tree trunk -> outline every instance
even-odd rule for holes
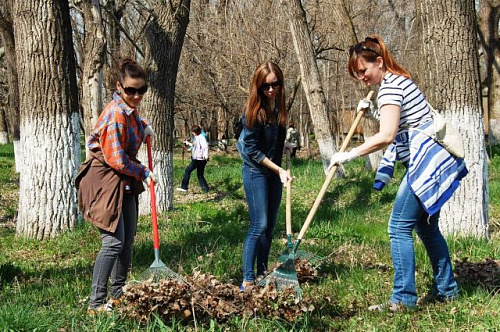
[[[4,144],[9,143],[8,133],[7,131],[7,127],[5,119],[5,106],[0,104],[0,144]]]
[[[8,88],[8,97],[5,117],[7,125],[7,131],[15,146],[17,146],[20,138],[19,125],[19,94],[18,79],[16,59],[16,55],[12,15],[12,0],[4,0],[0,6],[0,34],[5,53],[6,73]],[[15,153],[16,165],[16,170],[19,164],[19,155]]]
[[[159,176],[159,181],[156,186],[157,207],[159,212],[170,210],[173,206],[173,177],[174,117],[174,98],[178,67],[180,56],[189,19],[190,0],[172,1],[172,6],[156,4],[151,6],[151,12],[154,19],[146,26],[146,36],[147,42],[146,61],[149,72],[149,83],[150,87],[142,105],[141,112],[153,127],[157,135],[153,143],[153,151],[154,173]],[[149,193],[141,195],[140,201],[140,213],[149,213],[150,198]],[[141,160],[147,160],[144,149],[141,155]]]
[[[488,90],[487,96],[489,125],[488,132],[488,139],[490,144],[496,144],[500,143],[500,41],[498,28],[500,16],[500,0],[481,0],[478,12],[478,23],[481,43],[485,53],[485,65],[486,73],[484,83]]]
[[[459,187],[451,199],[441,210],[441,230],[447,234],[454,233],[486,238],[489,234],[487,164],[484,140],[484,130],[480,98],[480,84],[475,19],[474,1],[466,0],[420,0],[419,7],[422,22],[423,32],[419,59],[421,59],[421,75],[423,82],[420,86],[432,105],[443,112],[449,123],[456,127],[463,136],[466,155],[465,159],[470,173],[463,179]]]
[[[18,67],[20,99],[20,141],[22,150],[22,171],[20,176],[19,209],[16,230],[16,234],[39,239],[52,238],[64,231],[74,228],[77,221],[77,192],[73,184],[80,161],[79,127],[75,68],[68,0],[32,0],[15,2],[13,12],[17,62],[24,65]]]
[[[103,66],[105,62],[106,43],[99,0],[92,0],[91,2],[87,1],[81,2],[83,18],[85,26],[85,35],[83,61],[83,70],[81,79],[82,83],[82,97],[81,104],[83,111],[85,138],[88,137],[99,115],[103,108],[102,95],[102,82],[101,77]],[[86,154],[88,158],[88,150],[86,147]]]
[[[314,48],[307,24],[305,12],[303,8],[300,0],[280,0],[285,12],[288,14],[288,18],[293,39],[294,46],[297,54],[302,80],[302,85],[304,90],[314,126],[314,131],[323,163],[324,169],[326,173],[330,158],[336,150],[334,137],[330,127],[326,100],[324,91],[321,82],[320,75],[315,55]]]

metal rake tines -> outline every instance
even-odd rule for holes
[[[174,279],[182,282],[186,284],[188,284],[187,280],[185,280],[182,276],[165,266],[161,266],[163,267],[151,267],[141,274],[140,277],[141,280],[151,280],[154,282],[158,282],[163,279]]]
[[[321,256],[317,255],[313,253],[301,250],[298,250],[296,255],[296,259],[299,259],[307,261],[313,265],[320,265],[325,258]]]

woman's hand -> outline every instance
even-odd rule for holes
[[[155,133],[151,126],[152,125],[149,125],[145,127],[144,131],[146,136],[149,135],[151,138],[152,140],[155,136]]]
[[[292,177],[288,174],[289,173],[282,168],[279,168],[279,174],[278,172],[281,181],[283,185],[283,187],[286,187],[288,183],[292,181]]]
[[[352,160],[358,157],[359,157],[359,155],[356,150],[357,149],[352,149],[351,151],[347,152],[338,152],[334,154],[331,158],[330,164],[328,168],[329,171],[334,165],[339,165]]]

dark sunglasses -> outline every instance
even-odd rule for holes
[[[362,43],[359,43],[353,46],[350,46],[349,50],[349,54],[351,55],[355,52],[358,54],[363,51],[366,51],[374,53],[378,56],[380,56],[380,54],[376,51],[373,49],[363,45]]]
[[[133,95],[137,94],[142,95],[146,93],[148,89],[147,85],[145,85],[139,88],[129,87],[124,87],[122,83],[120,81],[120,84],[122,87],[125,93],[126,94],[130,96]]]
[[[272,87],[274,90],[282,86],[282,82],[278,81],[276,81],[269,84],[268,83],[264,83],[261,85],[261,89],[265,91],[267,91]]]

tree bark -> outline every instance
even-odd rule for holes
[[[6,73],[8,88],[8,94],[5,118],[7,125],[7,131],[15,146],[17,146],[20,138],[19,125],[19,94],[18,79],[16,59],[16,55],[12,15],[12,0],[4,0],[0,6],[0,35],[5,53]],[[16,154],[16,167],[19,165],[18,154]]]
[[[489,126],[488,131],[488,140],[490,144],[496,144],[500,143],[500,40],[498,27],[500,16],[500,0],[481,0],[479,3],[478,18],[478,22],[481,44],[485,53],[485,65],[486,73],[484,81],[484,86],[488,88],[487,97]]]
[[[19,207],[16,231],[18,235],[40,239],[52,238],[64,231],[74,228],[77,222],[77,192],[73,184],[80,161],[80,142],[74,53],[68,0],[33,0],[31,1],[15,1],[13,11],[14,31],[17,63],[24,65],[18,67],[20,99],[20,140],[22,151],[22,171],[20,176]]]
[[[440,227],[445,234],[454,233],[479,237],[488,237],[489,233],[487,160],[485,150],[483,121],[480,98],[480,85],[474,1],[466,0],[419,0],[419,8],[423,31],[420,51],[421,67],[420,73],[423,80],[420,86],[431,104],[442,112],[450,124],[456,127],[463,136],[466,155],[465,159],[470,173],[463,179],[459,187],[451,199],[441,210]]]
[[[83,111],[85,138],[89,136],[92,129],[97,120],[99,115],[103,108],[102,93],[103,87],[101,78],[103,66],[105,62],[106,42],[99,0],[94,0],[90,1],[85,1],[81,2],[82,11],[85,28],[85,36],[82,65],[83,69],[81,80],[82,94],[81,106]],[[88,158],[88,150],[86,147],[86,154]]]
[[[313,44],[307,24],[305,12],[300,0],[280,0],[284,10],[288,15],[289,23],[294,45],[297,55],[302,79],[302,83],[311,116],[314,126],[314,130],[325,172],[326,173],[330,158],[336,150],[334,136],[330,128],[330,124],[328,116],[328,110],[325,95],[320,78],[320,74],[316,60]]]
[[[179,61],[186,31],[189,21],[190,0],[170,1],[171,5],[154,4],[151,0],[150,12],[153,18],[146,28],[147,47],[146,52],[146,66],[149,71],[149,83],[150,87],[141,107],[141,112],[153,127],[157,135],[153,143],[153,149],[154,173],[160,177],[156,187],[157,208],[159,212],[166,211],[173,208],[173,171],[174,123],[174,97]],[[150,198],[149,193],[141,195],[140,201],[140,213],[149,213]],[[141,160],[147,160],[144,156],[145,151],[142,151]]]
[[[3,144],[9,143],[8,133],[7,131],[7,127],[5,119],[5,105],[1,103],[0,104],[0,145]]]

